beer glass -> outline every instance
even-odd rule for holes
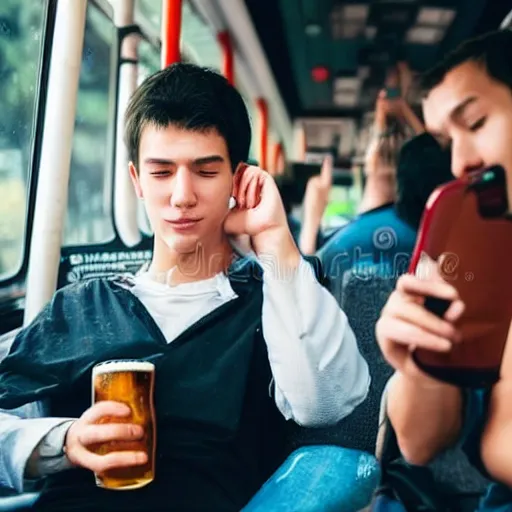
[[[91,448],[94,453],[103,455],[116,451],[144,451],[147,455],[148,459],[146,464],[127,468],[121,468],[109,470],[100,475],[95,475],[97,485],[106,489],[121,490],[137,489],[150,483],[154,478],[155,469],[154,465],[155,459],[156,435],[153,396],[155,376],[155,368],[153,364],[148,362],[127,360],[116,360],[101,363],[95,366],[92,373],[92,400],[93,404],[100,401],[112,401],[124,403],[130,407],[132,413],[126,417],[103,417],[99,423],[127,423],[139,425],[144,429],[144,434],[141,439],[134,441],[115,441],[98,444]]]

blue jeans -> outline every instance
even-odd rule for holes
[[[304,447],[292,453],[241,512],[356,512],[369,504],[380,479],[380,467],[376,458],[368,453],[336,446],[323,445]]]

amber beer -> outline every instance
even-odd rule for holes
[[[137,489],[148,484],[154,479],[155,471],[154,465],[155,459],[156,437],[153,397],[155,374],[155,368],[152,363],[139,361],[119,360],[100,363],[93,368],[92,379],[92,398],[93,404],[100,401],[114,401],[123,403],[129,406],[132,413],[126,417],[103,417],[99,423],[129,423],[142,426],[144,430],[144,435],[140,440],[127,442],[108,442],[96,445],[91,450],[101,455],[116,451],[144,451],[148,457],[148,462],[144,465],[109,470],[100,475],[95,475],[97,485],[106,489],[121,490]]]

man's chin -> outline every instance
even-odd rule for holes
[[[173,235],[165,237],[163,241],[168,248],[172,251],[178,254],[183,255],[187,255],[196,253],[200,250],[201,244],[200,240],[197,236],[189,235]]]

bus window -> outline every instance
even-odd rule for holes
[[[158,49],[145,39],[141,38],[138,45],[138,85],[140,85],[144,79],[158,71],[160,68],[160,51]]]
[[[111,103],[114,99],[111,95],[112,79],[112,55],[115,34],[113,22],[93,4],[89,1],[87,9],[87,17],[79,85],[68,194],[68,207],[63,240],[63,246],[106,243],[115,237],[112,216],[112,168],[110,127],[113,122]]]
[[[0,4],[0,110],[2,114],[0,118],[0,190],[3,198],[0,204],[0,281],[16,275],[22,265],[24,246],[28,187],[34,137],[38,88],[38,78],[41,65],[46,6],[46,2],[23,2],[19,0],[2,0]]]

